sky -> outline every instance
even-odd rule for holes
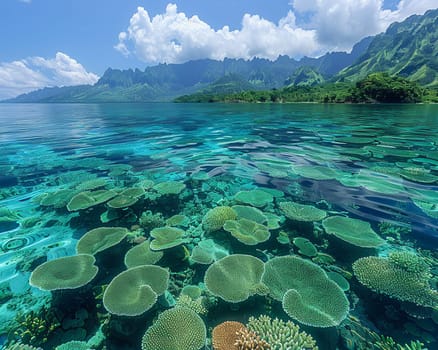
[[[0,100],[48,86],[63,86],[95,83],[108,67],[121,69],[138,68],[164,63],[180,63],[195,59],[209,58],[213,59],[236,58],[251,59],[256,57],[274,60],[280,55],[286,55],[298,59],[304,56],[317,57],[329,51],[349,51],[355,43],[367,36],[382,33],[393,21],[401,21],[413,14],[423,14],[426,10],[438,7],[436,0],[172,0],[0,0]]]

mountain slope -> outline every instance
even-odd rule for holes
[[[356,63],[340,72],[337,76],[337,80],[355,81],[362,79],[370,73],[382,71],[392,74],[396,74],[417,82],[425,86],[433,86],[438,85],[438,9],[427,11],[423,16],[417,15],[412,16],[400,23],[394,23],[390,25],[386,32],[376,36],[370,44],[366,52]]]
[[[319,58],[309,58],[305,57],[299,61],[281,55],[275,62],[264,59],[255,59],[248,61],[241,59],[226,59],[222,61],[218,61],[207,59],[192,61],[181,64],[162,64],[147,68],[143,71],[136,69],[121,70],[108,68],[95,85],[91,86],[64,87],[47,88],[19,96],[6,102],[122,102],[167,101],[181,95],[198,92],[217,93],[221,91],[229,93],[245,90],[256,90],[278,88],[284,87],[286,79],[292,76],[297,69],[304,66],[310,67],[325,78],[331,77],[341,69],[351,64],[357,57],[365,51],[370,39],[365,39],[353,49],[352,53],[338,52],[328,53]]]

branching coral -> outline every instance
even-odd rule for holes
[[[248,329],[254,332],[269,344],[273,350],[317,350],[318,348],[314,339],[309,335],[303,331],[301,331],[299,326],[290,321],[285,322],[276,318],[272,319],[266,315],[262,315],[257,318],[250,317],[247,326]]]

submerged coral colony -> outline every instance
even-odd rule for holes
[[[2,244],[3,253],[26,278],[13,284],[1,284],[2,330],[5,349],[141,349],[145,350],[320,349],[426,349],[428,344],[435,344],[438,326],[437,253],[409,244],[409,227],[383,221],[377,228],[344,212],[334,210],[329,202],[307,203],[301,200],[296,187],[283,190],[258,186],[250,180],[223,174],[212,174],[199,170],[170,180],[146,171],[137,173],[128,165],[106,164],[98,158],[83,161],[82,167],[100,169],[99,177],[90,177],[91,172],[75,170],[52,179],[52,189],[40,193],[31,198],[36,208],[30,216],[6,207],[0,208],[0,223],[4,230],[20,230]],[[278,161],[259,161],[260,172],[268,169],[272,176],[292,174],[316,181],[340,178],[340,171],[319,166],[294,166]],[[374,191],[385,191],[386,182],[368,182],[363,172],[340,179],[345,186],[365,186]],[[437,210],[423,196],[436,198],[436,193],[415,193],[414,202],[427,214],[436,218]],[[409,178],[420,181],[438,179],[432,173],[424,174],[411,168],[402,171]],[[55,230],[73,233],[73,250],[70,242],[50,238]],[[46,248],[42,251],[32,247],[32,240],[46,240]]]

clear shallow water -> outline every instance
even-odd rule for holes
[[[312,236],[312,228],[286,220],[278,205],[282,201],[313,205],[328,212],[366,221],[387,243],[374,252],[359,255],[384,255],[393,250],[421,250],[435,264],[438,235],[438,106],[430,105],[403,106],[399,105],[231,105],[129,104],[87,105],[0,105],[0,207],[8,208],[7,219],[0,220],[0,244],[3,250],[0,260],[0,286],[4,291],[3,319],[5,326],[1,333],[7,333],[7,327],[18,327],[12,322],[18,311],[25,312],[38,299],[49,303],[50,293],[28,288],[29,272],[46,260],[74,254],[77,240],[87,231],[100,226],[121,226],[129,228],[138,223],[143,211],[162,212],[164,219],[178,213],[189,217],[187,232],[198,226],[208,209],[221,205],[239,204],[235,197],[238,191],[258,188],[276,189],[274,201],[261,209],[265,212],[281,217],[279,227],[270,229],[271,238],[258,246],[237,245],[230,236],[229,253],[243,253],[265,258],[299,251],[293,243],[281,244],[275,239],[282,230],[292,238],[303,235],[314,242],[321,253],[330,253],[340,261],[335,263],[351,274],[351,261],[343,261],[331,247],[331,238],[317,222],[312,225],[323,237]],[[154,182],[177,181],[185,184],[186,188],[178,197],[164,198],[155,202],[142,198],[133,207],[120,209],[123,213],[117,220],[103,224],[98,219],[106,209],[105,203],[81,211],[68,211],[65,206],[41,205],[44,194],[67,189],[79,191],[81,183],[96,178],[105,179],[107,190],[135,187],[146,178]],[[389,319],[387,327],[377,324],[371,312],[361,314],[363,323],[374,322],[375,331],[407,340],[427,338],[437,326],[430,320],[429,330],[422,328],[400,311],[397,321]],[[168,266],[175,271],[190,269],[196,273],[193,283],[202,281],[203,268],[175,258]],[[111,348],[139,348],[139,344],[121,345],[122,336],[111,328],[107,332],[107,345]],[[77,340],[88,338],[98,323],[96,319],[91,325],[75,328]],[[55,345],[74,338],[65,329],[48,342]],[[189,254],[199,240],[211,238],[209,234],[200,233],[186,243]],[[211,313],[224,321],[230,310],[220,303]],[[210,328],[218,323],[208,316],[206,322]],[[353,288],[349,295],[351,301],[357,290]],[[148,236],[146,228],[142,234]]]

